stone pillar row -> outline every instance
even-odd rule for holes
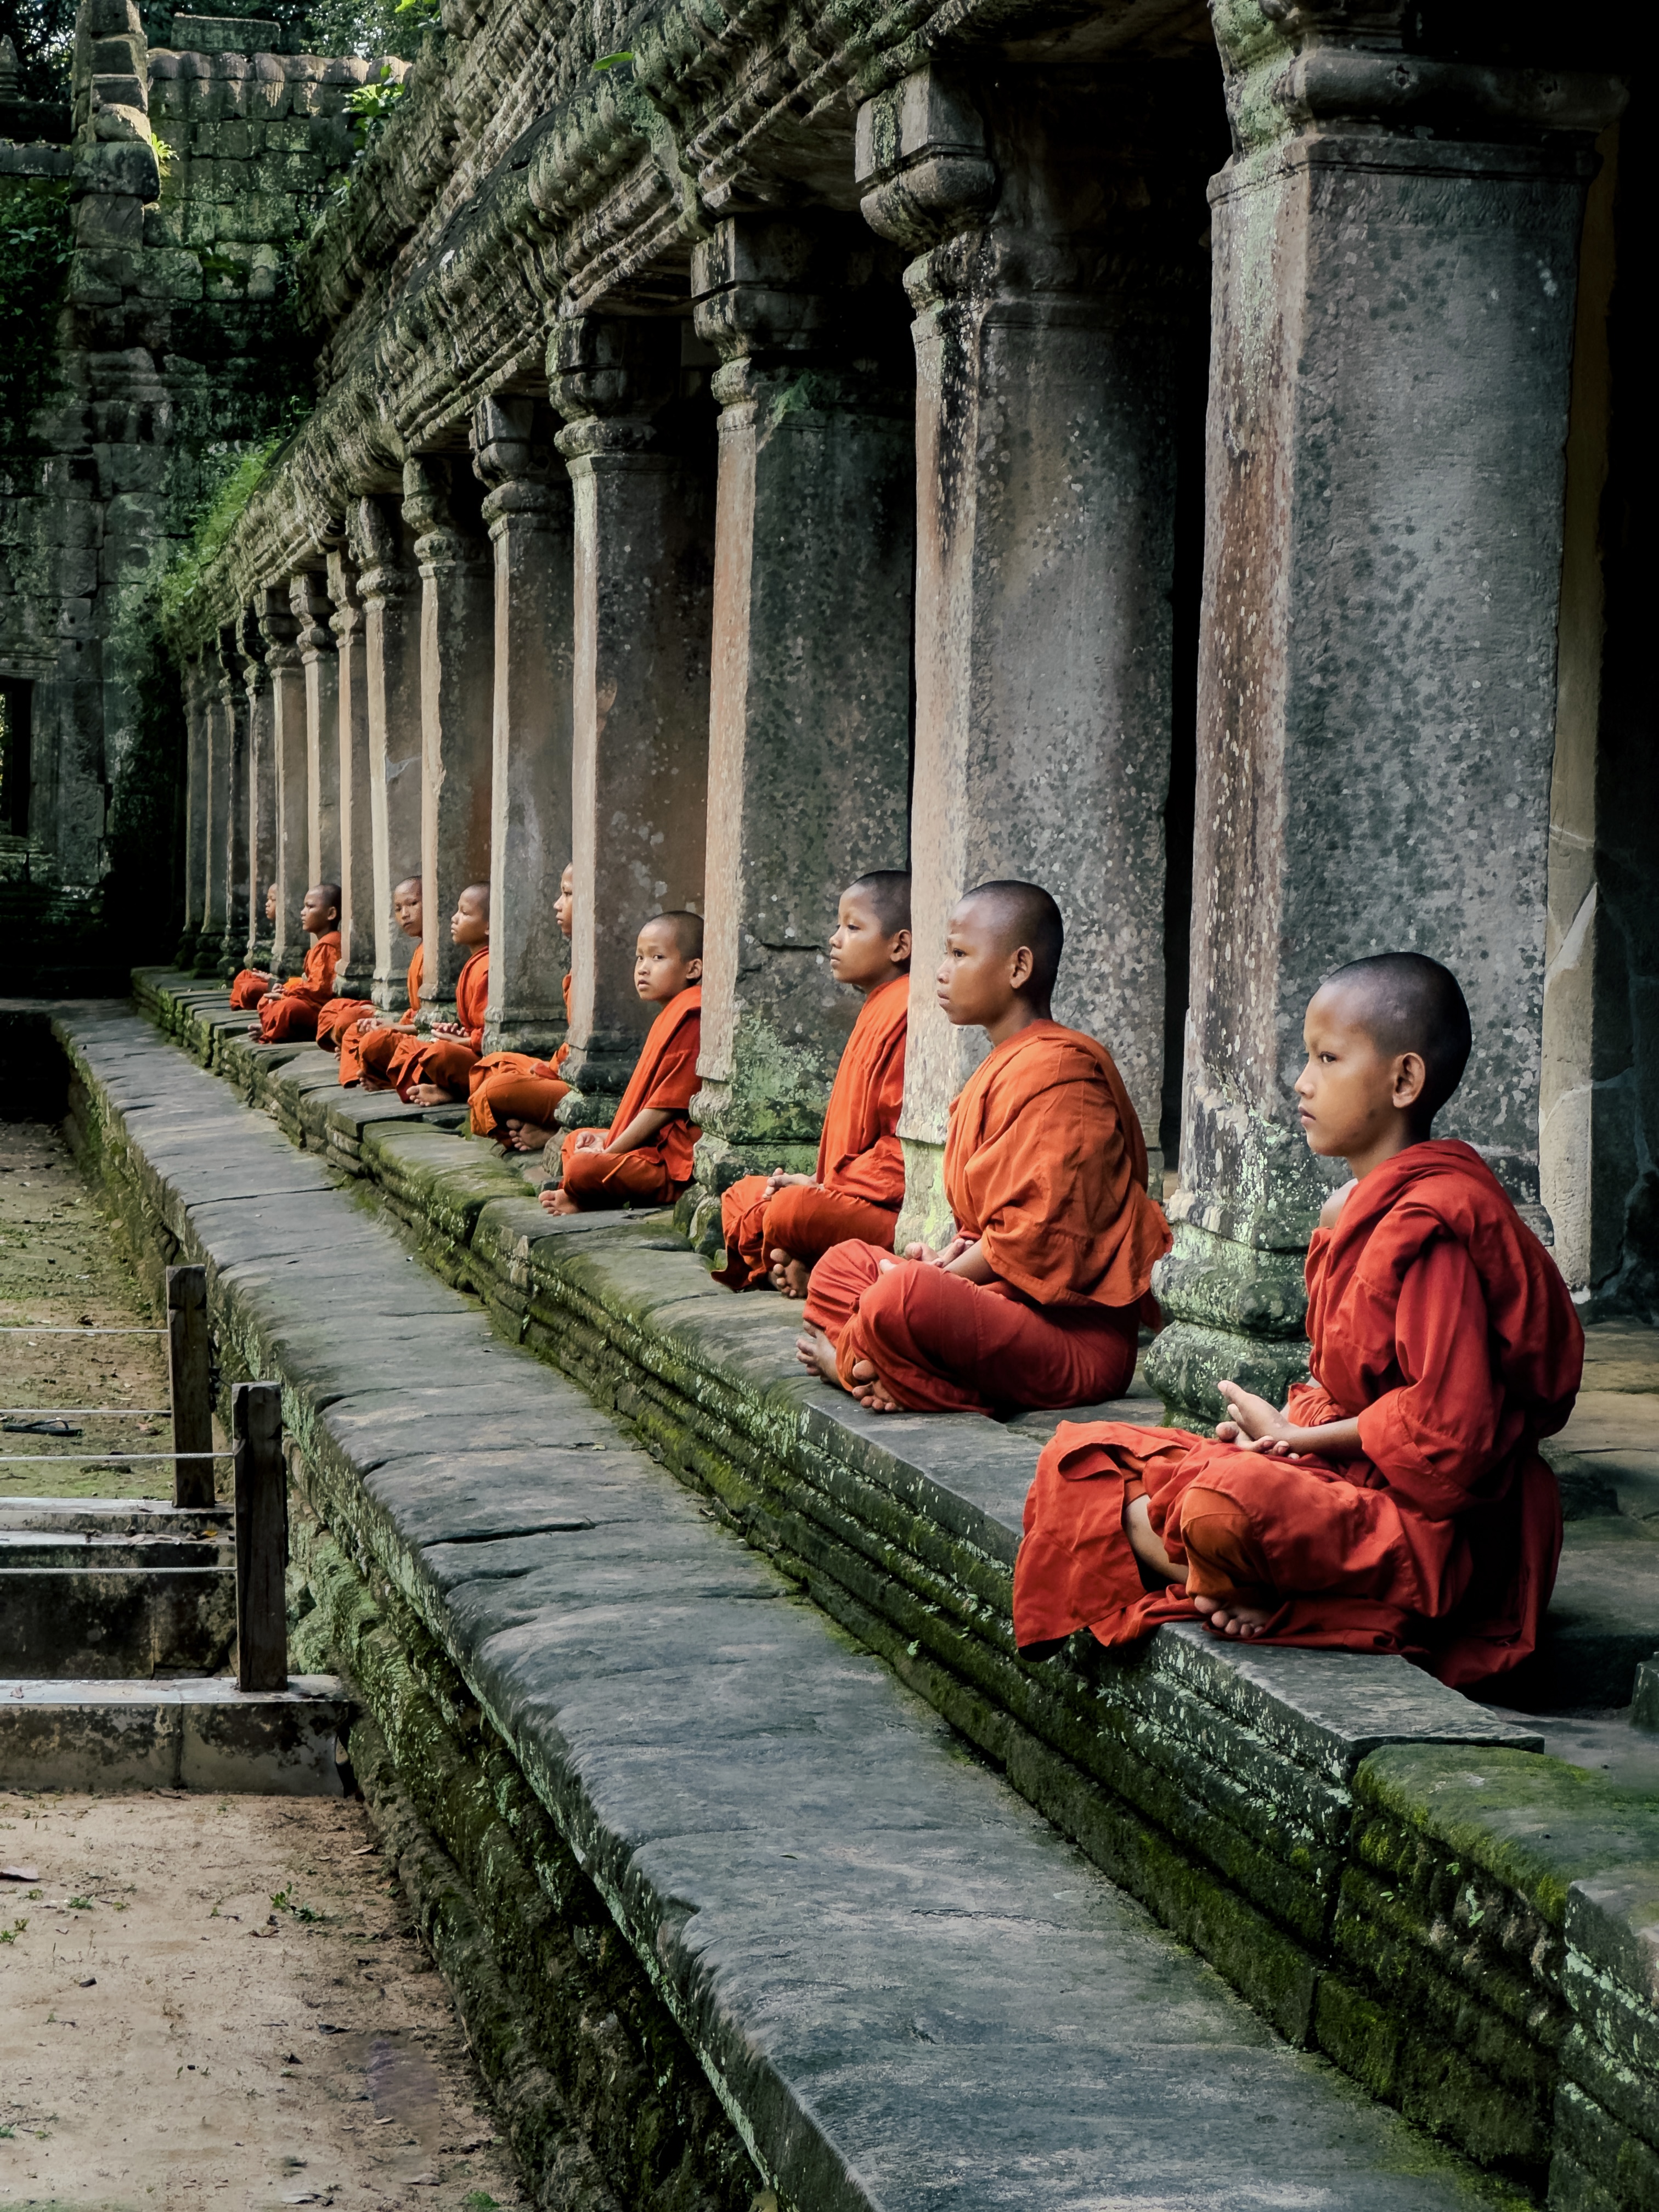
[[[406,957],[390,921],[391,884],[418,865],[425,879],[428,1006],[449,1012],[458,964],[447,924],[460,884],[488,873],[495,886],[489,1042],[550,1049],[563,1029],[556,878],[574,855],[569,1120],[609,1116],[646,1026],[631,981],[634,925],[659,906],[697,906],[707,916],[700,1181],[809,1158],[851,1012],[822,957],[840,885],[864,868],[913,864],[916,949],[903,1134],[911,1185],[900,1235],[941,1233],[946,1111],[981,1047],[938,1015],[932,987],[950,903],[973,880],[1013,874],[1048,884],[1068,923],[1058,1014],[1110,1045],[1142,1118],[1162,1191],[1166,815],[1183,676],[1175,629],[1182,402],[1209,348],[1193,921],[1175,1249],[1158,1285],[1170,1322],[1153,1362],[1169,1403],[1208,1418],[1219,1372],[1277,1393],[1301,1359],[1301,1254],[1329,1177],[1301,1143],[1292,1100],[1304,1002],[1325,971],[1367,951],[1416,945],[1457,970],[1474,1011],[1475,1057],[1444,1128],[1476,1144],[1540,1225],[1536,1122],[1564,448],[1578,237],[1593,137],[1620,104],[1609,82],[1419,51],[1435,29],[1420,10],[1310,0],[1294,11],[1217,13],[1234,152],[1212,179],[1212,78],[1175,65],[930,64],[860,107],[855,144],[861,212],[731,213],[694,249],[693,320],[577,314],[553,324],[544,402],[502,392],[476,409],[467,453],[425,453],[349,509],[340,545],[269,586],[246,621],[187,673],[186,954],[204,960],[257,938],[266,853],[283,887],[273,957],[291,967],[302,881],[337,872],[348,890],[347,975],[396,1004]],[[231,853],[210,825],[245,805],[246,840]]]

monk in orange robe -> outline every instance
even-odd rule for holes
[[[419,996],[423,965],[423,912],[420,878],[403,879],[393,889],[393,912],[401,933],[416,942],[406,978],[407,1007],[395,1020],[368,1000],[332,1000],[319,1016],[318,1044],[339,1051],[339,1079],[342,1087],[349,1087],[363,1081],[362,1047],[368,1036],[384,1029],[410,1030],[419,1009]]]
[[[261,998],[271,990],[274,980],[270,972],[245,968],[238,972],[232,981],[230,1004],[233,1011],[252,1012],[256,1009]],[[268,927],[274,928],[278,908],[278,886],[273,884],[268,886],[264,903],[265,920]]]
[[[465,1098],[470,1074],[481,1052],[488,995],[488,935],[489,921],[489,886],[477,883],[461,890],[450,925],[452,941],[470,949],[456,981],[457,1020],[434,1024],[425,1035],[400,1030],[371,1032],[361,1048],[366,1086],[394,1088],[406,1102],[430,1106]]]
[[[842,893],[828,957],[834,978],[863,993],[865,1000],[837,1069],[826,1112],[815,1174],[774,1173],[742,1178],[722,1194],[722,1223],[728,1261],[714,1279],[738,1290],[768,1282],[785,1297],[805,1297],[812,1265],[834,1245],[855,1238],[890,1251],[904,1187],[904,1162],[896,1128],[902,1103],[910,952],[909,876],[906,872],[880,870],[861,878]]]
[[[1422,954],[1375,955],[1336,972],[1313,997],[1304,1029],[1309,1061],[1295,1087],[1304,1133],[1316,1155],[1345,1158],[1354,1176],[1328,1200],[1307,1255],[1310,1379],[1292,1388],[1284,1412],[1228,1380],[1218,1385],[1224,1414],[1213,1437],[1117,1424],[1063,1424],[1039,1462],[1015,1577],[1015,1635],[1027,1656],[1042,1656],[1083,1626],[1107,1646],[1132,1642],[1163,1620],[1197,1616],[1228,1637],[1410,1656],[1455,1686],[1475,1690],[1507,1674],[1534,1651],[1559,1560],[1563,1517],[1556,1480],[1536,1446],[1568,1419],[1581,1378],[1583,1335],[1561,1274],[1479,1155],[1465,1143],[1432,1139],[1431,1121],[1460,1082],[1472,1043],[1468,1012],[1455,978]]]
[[[550,1061],[522,1052],[505,1051],[483,1056],[474,1067],[471,1078],[471,1124],[474,1135],[494,1136],[505,1150],[530,1153],[542,1150],[556,1133],[555,1117],[558,1104],[572,1088],[560,1073],[571,1049],[568,1036]],[[571,937],[574,915],[574,867],[565,866],[555,910],[558,925],[567,941]],[[562,982],[567,1028],[569,1021],[571,980],[568,969]]]
[[[673,1202],[693,1178],[693,1147],[700,1132],[689,1120],[688,1108],[699,1084],[702,921],[689,911],[658,915],[641,929],[636,944],[635,989],[644,1003],[660,1006],[610,1129],[573,1128],[563,1139],[562,1186],[540,1193],[540,1204],[553,1214]]]
[[[994,1410],[1079,1405],[1121,1395],[1133,1374],[1140,1323],[1159,1323],[1149,1286],[1152,1265],[1170,1246],[1169,1226],[1146,1191],[1147,1159],[1139,1122],[1109,1054],[1097,1041],[1053,1021],[1049,1006],[1064,941],[1060,910],[1045,890],[1019,882],[992,882],[968,893],[951,915],[937,999],[952,1024],[983,1027],[993,1049],[951,1105],[944,1185],[958,1233],[941,1253],[917,1243],[896,1260],[869,1243],[844,1243],[825,1255],[812,1273],[799,1351],[802,1361],[874,1410]]]
[[[300,975],[266,993],[258,1002],[258,1021],[247,1031],[251,1039],[265,1043],[314,1039],[319,1012],[332,994],[333,976],[342,947],[338,923],[340,890],[337,884],[319,884],[307,890],[301,910],[301,926],[314,939],[306,956]]]

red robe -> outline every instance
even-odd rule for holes
[[[270,1003],[262,1003],[258,1010],[262,1042],[281,1042],[314,1038],[319,1012],[331,996],[334,972],[341,951],[341,934],[336,928],[319,936],[307,952],[300,975],[285,981]]]
[[[767,1281],[770,1250],[781,1247],[810,1266],[836,1243],[857,1238],[892,1249],[894,1224],[904,1194],[904,1160],[896,1127],[902,1104],[909,981],[901,975],[866,997],[841,1058],[827,1107],[818,1149],[816,1186],[792,1185],[767,1198],[768,1176],[744,1176],[722,1194],[722,1219],[728,1264],[714,1279],[738,1290]]]
[[[405,1101],[419,1084],[432,1083],[461,1098],[465,1096],[469,1074],[480,1053],[487,1005],[489,949],[487,945],[472,952],[462,967],[456,982],[457,1023],[467,1031],[465,1038],[398,1034],[386,1064],[386,1079]]]
[[[252,1011],[257,1009],[260,998],[271,990],[274,978],[267,972],[245,969],[237,972],[231,984],[230,1003],[233,1011]]]
[[[559,1074],[571,1051],[568,1036],[550,1061],[520,1052],[505,1051],[487,1055],[478,1060],[470,1074],[471,1124],[474,1134],[489,1137],[508,1118],[550,1127],[559,1103],[573,1087]],[[567,1027],[570,1012],[571,977],[568,970],[562,981]]]
[[[673,1115],[653,1142],[614,1158],[599,1149],[577,1150],[578,1129],[567,1132],[562,1150],[562,1188],[583,1210],[619,1206],[628,1202],[670,1203],[692,1181],[693,1147],[701,1131],[690,1122],[687,1109],[700,1084],[696,1066],[700,1048],[701,986],[693,984],[669,1001],[656,1018],[605,1139],[606,1145],[643,1110],[665,1109]]]
[[[1583,1370],[1583,1332],[1561,1275],[1476,1152],[1456,1140],[1416,1144],[1370,1172],[1351,1192],[1335,1228],[1316,1231],[1307,1259],[1311,1380],[1291,1389],[1286,1412],[1299,1426],[1358,1417],[1364,1456],[1344,1461],[1277,1459],[1182,1431],[1112,1424],[1063,1425],[1038,1462],[1015,1579],[1015,1632],[1021,1647],[1047,1647],[1085,1625],[1108,1646],[1131,1642],[1163,1620],[1194,1616],[1188,1589],[1146,1591],[1121,1525],[1127,1500],[1143,1484],[1153,1528],[1200,1592],[1247,1591],[1274,1607],[1263,1640],[1422,1657],[1445,1682],[1468,1688],[1508,1673],[1534,1650],[1559,1559],[1562,1519],[1556,1481],[1536,1447],[1569,1418]]]
[[[835,1342],[843,1382],[860,1360],[871,1360],[898,1404],[920,1411],[1079,1405],[1119,1395],[1133,1375],[1139,1323],[1158,1318],[1150,1294],[1151,1268],[1170,1244],[1169,1225],[1146,1192],[1147,1157],[1138,1119],[1109,1054],[1095,1040],[1044,1018],[995,1048],[952,1103],[944,1166],[946,1198],[961,1233],[976,1239],[997,1279],[983,1286],[924,1263],[883,1261],[877,1247],[846,1243],[826,1255],[813,1271],[805,1316]]]
[[[404,1033],[410,1031],[419,1009],[423,967],[423,945],[417,945],[408,969],[406,981],[407,1010],[396,1022],[379,1030],[362,1030],[360,1022],[377,1018],[380,1010],[371,1005],[358,1009],[356,1020],[347,1019],[344,1012],[334,1018],[340,1058],[339,1081],[343,1087],[362,1081],[364,1073],[363,1053],[370,1037],[385,1039],[384,1046],[376,1046],[379,1064],[374,1071],[385,1080],[385,1065]],[[331,1009],[325,1007],[319,1019],[319,1038],[320,1042]],[[349,1011],[349,1002],[330,1002],[339,1005]]]

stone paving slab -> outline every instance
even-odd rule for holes
[[[801,2207],[1176,2207],[1431,2208],[1472,2202],[1467,2172],[1319,2063],[1290,2051],[1206,1969],[969,1756],[945,1725],[617,1433],[603,1452],[571,1448],[608,1425],[572,1385],[492,1337],[475,1304],[452,1292],[450,1312],[407,1313],[408,1255],[392,1233],[341,1193],[280,1200],[333,1214],[332,1237],[235,1291],[245,1316],[351,1457],[387,1424],[387,1391],[463,1392],[501,1380],[499,1498],[489,1492],[486,1451],[387,1459],[368,1478],[383,1528],[438,1630],[661,1987],[769,2169]],[[154,1111],[166,1158],[150,1156],[211,1265],[252,1264],[244,1236],[222,1255],[238,1206],[194,1206],[223,1180],[231,1130],[254,1187],[294,1158],[283,1136],[158,1038],[133,1019],[78,1032],[91,1069]],[[489,1534],[477,1516],[542,1513],[538,1533]],[[329,1289],[349,1261],[354,1296],[337,1312]],[[167,1127],[196,1121],[194,1146]],[[547,1516],[592,1525],[549,1530]]]

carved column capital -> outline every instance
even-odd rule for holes
[[[265,666],[265,641],[261,633],[257,611],[252,606],[243,608],[237,617],[234,626],[244,688],[251,702],[265,687],[268,681]]]
[[[679,325],[650,319],[583,315],[556,322],[549,338],[546,358],[550,397],[568,426],[556,437],[557,450],[568,460],[599,454],[647,454],[659,450],[657,418],[678,395]]]
[[[295,642],[302,661],[309,661],[320,653],[334,651],[334,641],[328,625],[330,605],[323,573],[303,569],[292,574],[289,580],[289,604],[296,625]]]
[[[415,573],[402,565],[402,536],[387,500],[369,495],[353,501],[346,516],[347,550],[356,571],[357,592],[366,608],[406,597],[416,586]]]
[[[478,568],[485,558],[483,547],[458,520],[453,512],[453,473],[457,465],[449,456],[418,456],[404,463],[404,516],[415,534],[415,556],[423,577]]]
[[[261,590],[252,613],[265,647],[265,666],[271,673],[301,665],[301,656],[297,641],[300,626],[290,609],[288,586],[273,584]]]
[[[362,627],[364,620],[364,608],[359,591],[357,572],[349,553],[337,549],[328,554],[327,579],[328,596],[333,610],[329,617],[329,626],[338,647]]]
[[[946,67],[931,63],[859,107],[855,138],[855,180],[861,189],[860,210],[872,231],[921,256],[931,258],[936,249],[948,248],[950,262],[969,259],[997,200],[1000,179],[990,154],[985,123],[963,81]]]
[[[1586,142],[1618,117],[1626,101],[1625,87],[1610,73],[1571,66],[1572,30],[1560,27],[1554,49],[1521,66],[1500,43],[1505,10],[1469,24],[1460,9],[1436,15],[1407,0],[1356,12],[1346,0],[1230,0],[1212,9],[1236,155],[1246,158],[1314,127],[1326,132],[1345,126],[1417,141],[1516,141],[1532,145],[1559,134]]]
[[[471,431],[473,473],[488,489],[480,511],[493,540],[516,518],[532,526],[552,516],[555,495],[548,481],[549,446],[536,435],[536,403],[526,396],[507,395],[488,398],[475,409]]]

